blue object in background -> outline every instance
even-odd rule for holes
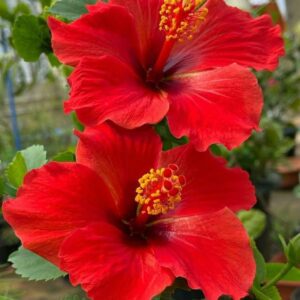
[[[10,70],[8,70],[4,80],[5,80],[5,83],[6,89],[9,105],[11,122],[14,140],[16,149],[19,150],[22,148],[21,138],[19,129],[18,125],[16,109],[15,105],[15,101],[13,87],[13,83],[11,78],[11,74]],[[8,47],[6,35],[4,29],[1,29],[1,42],[3,49],[4,53],[8,53]]]

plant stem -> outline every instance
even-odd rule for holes
[[[262,287],[262,291],[263,290],[275,285],[275,284],[289,272],[293,266],[294,265],[289,262],[288,262],[277,275],[268,282],[267,283],[267,284]]]
[[[251,287],[253,288],[251,290],[254,295],[255,296],[260,298],[258,299],[265,300],[270,300],[270,298],[264,294],[260,290],[255,287]]]

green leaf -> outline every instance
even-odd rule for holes
[[[21,2],[19,3],[15,6],[13,10],[13,14],[16,16],[23,14],[28,14],[28,16],[31,12],[29,5],[28,5],[24,3]]]
[[[79,120],[75,112],[71,114],[73,123],[76,129],[80,131],[84,131],[85,126],[84,128],[84,126]]]
[[[258,249],[256,245],[254,240],[251,240],[251,244],[253,251],[254,256],[256,264],[256,271],[255,282],[258,286],[265,281],[266,277],[266,265],[265,260],[263,256]]]
[[[0,300],[14,300],[11,298],[9,298],[5,296],[0,296]]]
[[[57,0],[48,10],[48,12],[54,15],[71,21],[77,19],[82,15],[88,12],[86,8],[86,5],[91,4],[95,4],[97,0]]]
[[[254,287],[252,290],[252,292],[255,296],[256,298],[254,299],[259,300],[280,300],[282,299],[277,288],[273,286],[272,286],[268,288],[264,290],[263,290],[258,287]]]
[[[183,145],[188,143],[188,141],[187,137],[183,137],[179,139],[175,138],[170,131],[168,123],[166,118],[159,123],[155,125],[155,129],[157,133],[161,138],[163,142],[163,148],[164,150],[168,150],[180,145]]]
[[[266,224],[266,216],[262,211],[255,209],[253,209],[249,211],[240,211],[238,214],[239,219],[241,220],[243,224],[251,238],[255,239],[259,237],[261,235],[265,228]]]
[[[5,0],[0,0],[0,18],[1,18],[10,22],[13,22],[14,18],[13,14],[10,12]]]
[[[12,33],[13,43],[19,55],[26,61],[34,61],[38,60],[40,56],[43,52],[47,53],[51,52],[51,48],[50,33],[46,21],[42,18],[37,16],[29,15],[22,15],[17,18],[14,24]]]
[[[4,193],[2,194],[7,195],[8,195],[12,197],[15,197],[17,192],[17,189],[12,186],[4,179]]]
[[[300,234],[298,234],[289,241],[286,251],[286,255],[288,259],[288,260],[292,265],[296,266],[300,264]]]
[[[273,287],[270,287],[264,290],[263,293],[267,296],[272,300],[280,300],[282,299],[277,288],[275,286],[271,286]]]
[[[266,278],[267,280],[271,280],[273,278],[282,270],[285,265],[286,264],[280,263],[267,263],[266,265],[266,269],[267,273]],[[281,280],[293,282],[300,282],[300,269],[295,267],[293,267]]]
[[[40,0],[40,4],[41,3],[43,8],[47,6],[50,6],[52,1],[53,0]]]
[[[67,151],[59,153],[52,158],[53,161],[62,162],[75,162],[75,154],[73,152],[69,151]]]
[[[28,250],[21,247],[19,249],[11,254],[8,261],[12,263],[15,269],[17,274],[24,278],[31,280],[44,280],[46,281],[56,279],[60,277],[67,275],[60,270],[53,264],[43,258]]]
[[[2,176],[0,176],[0,196],[3,195],[4,195],[5,188],[5,184],[4,177]]]
[[[29,147],[24,150],[21,151],[21,153],[24,158],[26,164],[27,170],[28,171],[32,170],[33,169],[38,168],[45,164],[47,162],[46,155],[46,151],[45,151],[43,146],[39,145],[34,145],[30,147]]]
[[[52,67],[57,67],[61,66],[61,64],[56,56],[51,52],[52,53],[48,53],[47,56],[50,63]]]
[[[7,185],[4,179],[4,193],[14,196],[17,189],[22,185],[24,177],[27,172],[31,170],[39,167],[43,165],[47,162],[46,157],[46,153],[43,146],[39,145],[34,145],[21,151],[16,154],[12,161],[8,166],[5,172],[6,179],[8,183]]]
[[[6,177],[8,181],[13,187],[17,189],[23,183],[23,179],[27,171],[25,160],[22,155],[21,152],[18,152],[12,161],[8,166],[5,173]]]

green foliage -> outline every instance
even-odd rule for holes
[[[25,160],[21,153],[19,152],[18,152],[11,163],[8,166],[5,173],[9,183],[16,189],[23,183],[23,179],[27,171]]]
[[[163,143],[163,149],[166,150],[171,149],[177,146],[186,144],[188,141],[189,140],[185,137],[178,139],[173,136],[169,129],[168,123],[166,119],[163,119],[161,122],[155,125],[155,129],[158,135],[160,135],[161,138]]]
[[[55,279],[67,275],[61,271],[53,264],[41,257],[28,250],[21,247],[19,249],[10,255],[9,260],[13,265],[15,269],[17,274],[21,276],[30,280],[44,280],[46,281]]]
[[[27,172],[31,170],[39,167],[43,165],[47,162],[46,157],[46,153],[43,146],[38,145],[34,145],[30,147],[17,153],[11,162],[6,169],[5,174],[6,179],[9,185],[16,190],[22,185],[24,177]],[[7,193],[12,196],[14,196],[9,192]]]
[[[277,288],[274,286],[272,286],[264,290],[257,288],[255,288],[252,290],[256,298],[256,300],[280,300],[282,299]]]
[[[75,162],[76,158],[75,160],[75,154],[73,152],[69,151],[67,151],[59,153],[52,158],[53,161],[62,162]]]
[[[5,186],[5,181],[3,176],[0,176],[0,197],[4,194]]]
[[[32,13],[31,12],[31,11],[30,7],[26,4],[22,2],[19,3],[14,7],[13,12],[14,17],[16,17],[16,16],[24,14],[24,15]]]
[[[299,60],[300,52],[300,40],[294,35],[290,34],[286,34],[285,39],[285,44],[286,52],[285,56],[281,58],[279,66],[274,72],[264,72],[258,73],[259,82],[263,89],[264,93],[264,112],[267,117],[281,124],[286,124],[292,115],[300,111],[300,64]]]
[[[7,21],[12,22],[14,19],[14,17],[12,13],[10,12],[5,0],[0,0],[0,18],[1,18]]]
[[[254,282],[254,285],[260,287],[263,282],[265,281],[266,277],[266,265],[265,260],[263,256],[258,249],[254,241],[252,239],[251,244],[252,248],[256,264],[256,274]]]
[[[248,233],[251,238],[255,239],[259,237],[262,233],[264,230],[266,226],[266,216],[262,211],[255,209],[253,209],[249,211],[240,211],[238,214],[239,219],[241,220]]]
[[[290,36],[286,38],[286,55],[280,61],[279,68],[274,72],[256,72],[264,95],[264,107],[261,124],[260,124],[262,131],[253,133],[249,139],[238,148],[230,152],[223,147],[219,147],[218,151],[229,160],[231,165],[237,165],[248,171],[255,184],[272,179],[273,173],[276,169],[277,165],[282,162],[285,155],[294,145],[294,141],[286,134],[295,130],[288,122],[296,113],[300,111],[300,64],[299,60],[300,52],[300,40],[294,36]]]
[[[40,0],[40,2],[43,8],[51,5],[52,1],[53,0]]]
[[[22,14],[30,14],[31,10],[29,6],[26,4],[22,2],[20,2],[12,9],[10,9],[6,3],[6,0],[0,0],[0,18],[7,21],[11,23],[13,23],[16,17]]]
[[[85,126],[84,128],[84,126],[79,120],[75,112],[74,112],[71,114],[73,123],[76,129],[80,131],[84,131]]]
[[[14,23],[12,35],[13,35],[13,43],[15,48],[20,56],[26,61],[37,61],[42,53],[50,53],[51,51],[50,31],[49,30],[46,21],[42,17],[31,15],[22,15],[16,19],[15,23]]]
[[[21,151],[22,156],[24,157],[27,169],[27,171],[29,171],[33,169],[38,168],[45,164],[47,162],[46,153],[46,152],[43,146],[41,145],[34,145]]]
[[[262,131],[253,133],[251,137],[241,146],[230,152],[223,147],[220,147],[223,156],[225,156],[231,166],[240,166],[245,170],[249,172],[254,183],[270,178],[270,174],[275,171],[277,165],[283,161],[286,152],[293,147],[294,141],[288,138],[284,137],[282,126],[276,122],[265,118],[261,122]]]
[[[95,4],[97,0],[57,0],[48,10],[48,12],[58,17],[72,21],[78,18],[83,14],[87,13],[86,5],[91,4]]]
[[[286,255],[290,263],[295,266],[300,264],[300,234],[297,235],[289,241],[289,243],[286,249]]]
[[[287,264],[279,263],[268,263],[266,266],[266,278],[268,281],[275,277],[276,275],[282,271],[282,270],[286,265]],[[292,267],[289,272],[282,277],[281,280],[292,282],[300,282],[300,269],[295,267]]]

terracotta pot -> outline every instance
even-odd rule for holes
[[[300,288],[300,281],[298,282],[294,282],[280,281],[277,285],[278,288],[281,296],[282,296],[282,300],[293,300],[293,295],[298,288]],[[294,299],[296,300],[300,300],[300,299]]]
[[[282,179],[280,188],[291,188],[298,184],[299,182],[300,161],[300,157],[288,157],[284,162],[277,167],[277,170],[279,174],[280,174]]]

